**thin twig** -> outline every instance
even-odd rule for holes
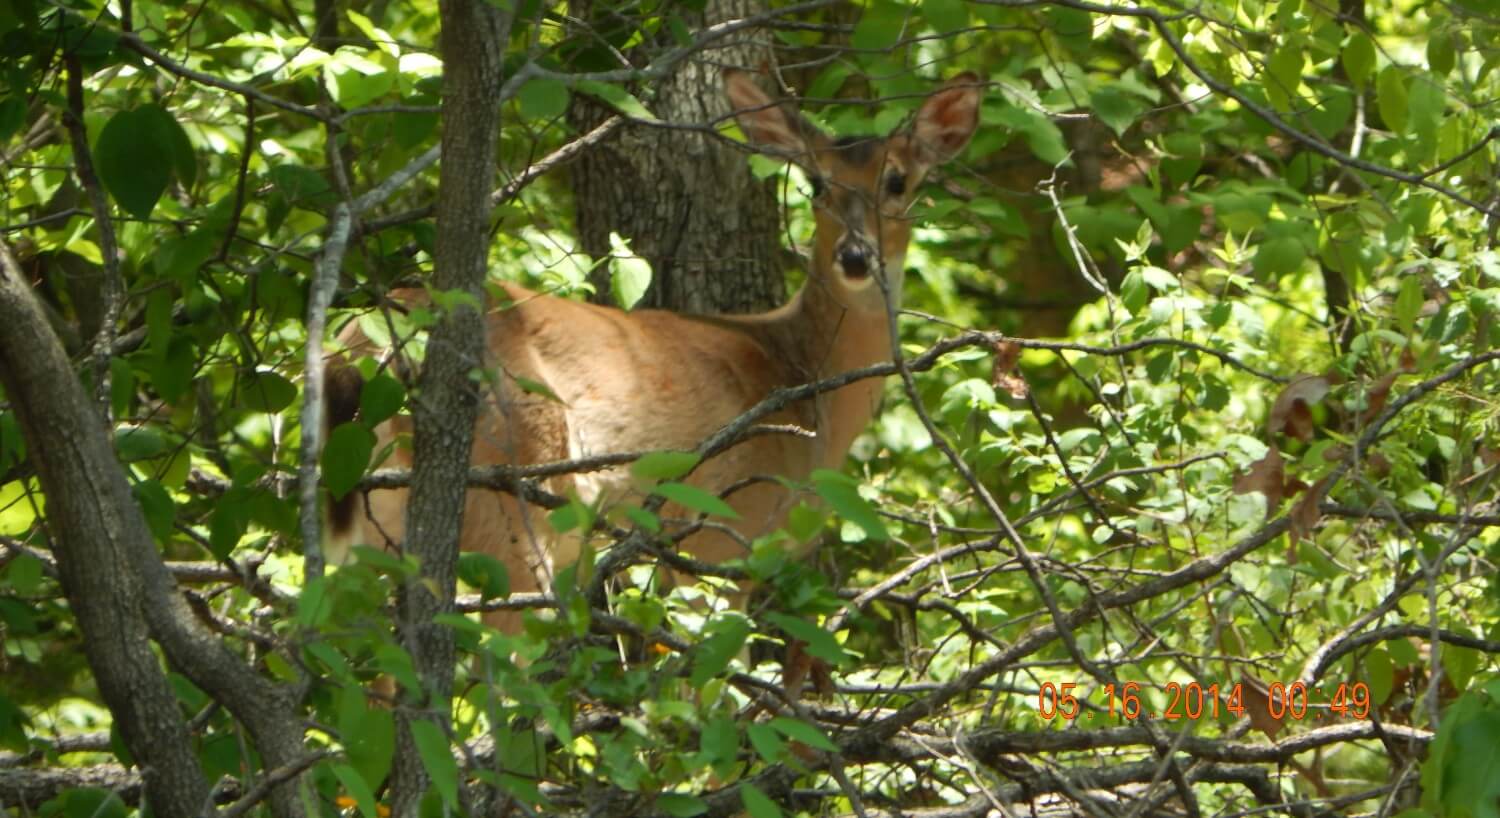
[[[68,109],[62,117],[69,135],[76,173],[89,201],[99,233],[99,243],[103,272],[101,295],[103,306],[91,347],[92,351],[95,397],[107,425],[110,418],[111,365],[115,335],[123,298],[123,286],[120,279],[118,246],[106,196],[96,172],[88,144],[83,118],[85,105],[81,62],[76,54],[66,56]]]

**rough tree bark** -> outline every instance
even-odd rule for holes
[[[420,560],[421,576],[405,584],[398,600],[397,624],[400,640],[411,656],[425,689],[407,692],[407,706],[398,711],[397,751],[392,784],[394,814],[400,818],[417,815],[428,780],[412,735],[413,720],[425,718],[445,729],[449,721],[455,654],[452,632],[431,622],[436,614],[453,610],[460,529],[478,396],[469,373],[483,364],[483,327],[480,311],[466,305],[447,312],[432,331],[413,409],[413,469],[404,550]],[[434,287],[441,291],[461,290],[483,304],[488,250],[489,190],[494,177],[502,57],[512,17],[483,0],[442,0],[440,45],[444,63],[441,137],[442,159],[437,200]]]
[[[653,284],[639,306],[690,312],[750,312],[768,309],[786,300],[780,245],[778,205],[773,182],[754,180],[743,152],[696,131],[627,124],[610,141],[583,155],[571,173],[582,249],[597,259],[610,253],[609,234],[614,231],[630,240],[632,251],[652,263]],[[721,86],[720,69],[728,65],[757,70],[766,58],[765,45],[749,37],[733,37],[706,54],[687,59],[656,90],[649,103],[657,117],[672,123],[712,123],[730,114]],[[702,13],[681,11],[684,22],[693,29],[766,11],[764,0],[709,0]],[[612,113],[577,97],[569,117],[581,133],[590,129]],[[600,268],[595,283],[603,300],[608,301],[607,269]],[[592,3],[582,0],[571,5],[579,19],[589,20]]]
[[[79,621],[90,666],[103,696],[144,774],[149,802],[159,815],[201,815],[209,793],[174,694],[147,639],[157,640],[173,667],[222,704],[246,727],[267,769],[295,769],[303,757],[302,732],[290,693],[257,674],[198,621],[166,568],[116,457],[106,431],[8,248],[0,244],[0,378],[17,413],[48,502],[47,519],[58,568],[70,605]],[[293,818],[304,814],[296,783],[298,775],[270,791],[272,810],[280,818]]]
[[[144,610],[148,601],[133,562],[143,548],[155,549],[144,519],[131,494],[92,402],[85,393],[8,247],[0,245],[0,379],[18,418],[47,501],[47,524],[63,587],[80,628],[89,665],[129,749],[143,770],[147,797],[155,814],[169,818],[192,818],[207,802],[209,787],[195,757],[186,724],[173,691],[151,647]]]

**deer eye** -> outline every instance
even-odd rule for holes
[[[886,192],[893,196],[898,196],[904,194],[906,190],[906,179],[902,174],[894,173],[887,176],[885,186]]]
[[[821,176],[809,176],[808,180],[811,192],[813,198],[821,198],[826,189],[826,184]]]

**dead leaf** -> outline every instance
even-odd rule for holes
[[[1250,469],[1247,473],[1236,476],[1232,488],[1237,495],[1258,492],[1266,497],[1266,514],[1269,518],[1279,506],[1285,494],[1286,484],[1284,470],[1284,459],[1277,448],[1271,447],[1265,456],[1251,464]]]
[[[1366,425],[1381,413],[1388,399],[1389,393],[1395,381],[1402,374],[1399,370],[1383,376],[1372,385],[1367,393],[1367,405],[1361,416],[1361,425]]]
[[[1267,434],[1272,438],[1278,434],[1286,434],[1305,441],[1311,439],[1313,434],[1313,419],[1310,406],[1321,401],[1328,392],[1331,384],[1327,377],[1314,375],[1302,375],[1293,379],[1278,396],[1272,406],[1267,419]]]
[[[783,670],[783,689],[793,701],[800,699],[805,685],[809,680],[814,691],[821,697],[830,697],[835,690],[831,668],[828,663],[807,653],[805,642],[792,638],[787,639]]]
[[[1001,341],[994,344],[993,353],[992,383],[998,389],[1002,389],[1016,399],[1025,398],[1029,392],[1029,387],[1018,371],[1019,358],[1022,350],[1019,344],[1009,341]]]
[[[1253,728],[1259,730],[1273,740],[1284,727],[1285,710],[1281,719],[1272,717],[1270,707],[1271,702],[1267,686],[1259,680],[1249,675],[1242,675],[1240,688],[1242,704]]]
[[[801,700],[803,687],[812,667],[813,657],[806,652],[805,643],[789,636],[786,642],[786,651],[783,663],[783,690],[791,701]]]
[[[1290,524],[1287,559],[1289,564],[1297,564],[1296,547],[1303,538],[1309,536],[1322,518],[1320,503],[1326,492],[1332,476],[1325,476],[1312,486],[1293,506],[1289,514]]]
[[[1370,388],[1367,394],[1367,406],[1361,417],[1361,425],[1367,424],[1378,416],[1385,406],[1391,389],[1397,379],[1401,375],[1415,372],[1415,359],[1409,344],[1403,351],[1397,369],[1381,377]]]

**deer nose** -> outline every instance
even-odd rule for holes
[[[865,249],[856,244],[847,244],[839,251],[839,261],[846,275],[857,278],[865,277],[868,273],[868,261]]]

